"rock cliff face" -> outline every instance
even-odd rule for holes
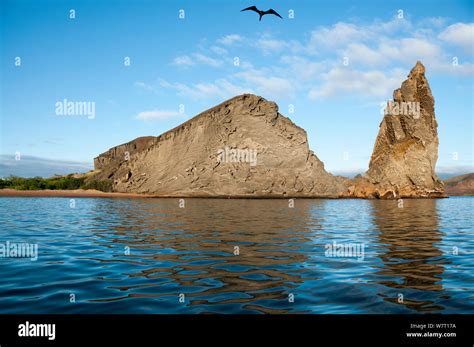
[[[260,197],[295,196],[337,197],[340,192],[346,189],[345,178],[333,176],[325,171],[323,164],[309,148],[305,131],[280,114],[276,104],[254,95],[245,94],[231,99],[191,119],[179,126],[157,137],[143,137],[111,149],[95,158],[94,162],[97,172],[92,179],[113,181],[113,191],[148,193],[166,196]]]
[[[154,144],[155,137],[151,136],[145,137],[140,137],[130,142],[112,148],[108,151],[100,155],[94,159],[94,168],[100,170],[106,170],[110,168],[119,166],[123,160],[127,160],[132,155],[143,151],[147,149]]]
[[[349,197],[390,199],[404,197],[444,197],[444,186],[435,173],[438,147],[437,126],[434,111],[434,100],[425,73],[424,65],[418,62],[400,88],[394,91],[394,100],[387,104],[387,112],[382,120],[368,170],[365,175],[351,180],[332,175],[325,171],[324,165],[309,148],[305,131],[280,114],[276,104],[254,95],[246,94],[232,98],[200,114],[177,127],[157,137],[142,137],[113,148],[94,159],[95,171],[87,179],[111,181],[114,191],[155,194],[161,196],[188,197]]]
[[[349,190],[349,196],[360,197],[392,198],[407,197],[440,197],[444,195],[444,185],[434,172],[438,154],[438,146],[437,123],[435,118],[434,101],[428,82],[425,76],[425,68],[419,61],[417,63],[399,89],[395,90],[393,96],[393,101],[388,102],[375,144],[368,170],[363,177],[356,178]]]

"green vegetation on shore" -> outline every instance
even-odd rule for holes
[[[20,190],[64,190],[87,189],[93,189],[106,192],[110,192],[112,188],[110,181],[101,181],[93,180],[86,181],[85,177],[76,178],[71,175],[66,176],[47,178],[36,177],[32,178],[24,178],[13,176],[6,178],[0,179],[0,189],[6,188]]]

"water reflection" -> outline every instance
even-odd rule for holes
[[[151,284],[147,282],[137,285],[113,286],[118,290],[128,292],[147,288],[146,296],[176,295],[184,292],[191,306],[196,305],[203,307],[210,305],[242,304],[251,303],[251,309],[263,312],[281,313],[286,311],[285,302],[290,306],[287,298],[292,289],[302,284],[303,280],[296,267],[306,262],[311,251],[311,240],[309,236],[322,227],[317,213],[323,211],[324,200],[312,201],[298,201],[298,208],[288,208],[288,200],[230,200],[220,203],[216,200],[196,199],[187,201],[184,208],[178,209],[178,200],[145,200],[123,205],[124,210],[116,211],[116,204],[102,207],[115,209],[106,214],[124,217],[115,229],[114,236],[106,235],[107,241],[128,246],[133,250],[127,258],[118,255],[119,261],[136,259],[144,265],[139,272],[128,273],[129,278],[142,277],[147,279],[170,278],[174,281],[172,288],[180,291],[163,293],[163,283]],[[258,302],[278,301],[281,307],[277,309],[259,306]],[[154,285],[159,293],[152,293]],[[105,236],[101,232],[96,236]]]
[[[474,293],[472,255],[474,251],[472,220],[472,198],[452,198],[444,200],[404,200],[404,207],[399,209],[397,201],[339,200],[295,200],[295,208],[289,208],[287,200],[224,200],[186,199],[184,208],[180,208],[178,199],[77,199],[75,209],[69,208],[69,199],[55,198],[7,198],[0,201],[0,218],[0,233],[4,241],[32,240],[39,243],[39,257],[37,262],[2,259],[2,276],[0,280],[0,313],[258,313],[411,313],[415,312],[456,313],[473,312]],[[333,243],[359,243],[367,246],[363,261],[348,257],[325,257],[325,245]],[[70,304],[69,293],[76,293],[76,303]],[[460,249],[459,256],[448,252],[455,246]],[[179,302],[179,294],[185,294],[185,302]],[[289,294],[294,294],[295,302],[289,301]],[[403,294],[403,302],[398,302],[399,294]]]
[[[385,266],[377,273],[385,279],[379,282],[386,286],[397,289],[398,293],[396,297],[386,297],[385,300],[401,303],[410,308],[420,311],[435,311],[443,308],[434,304],[432,300],[426,300],[422,292],[437,291],[443,291],[441,280],[446,260],[442,258],[443,252],[436,246],[442,239],[442,235],[438,228],[437,205],[437,200],[426,199],[422,200],[407,200],[403,201],[401,207],[397,201],[373,201],[373,220],[379,231],[379,238],[380,246],[385,250],[380,256]],[[403,294],[403,300],[399,299],[398,294]]]

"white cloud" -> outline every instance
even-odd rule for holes
[[[453,44],[461,46],[463,49],[472,54],[474,51],[474,23],[457,23],[452,25],[451,25],[441,32],[438,37],[442,40]]]
[[[462,76],[470,76],[474,75],[474,64],[469,62],[458,63],[458,65],[453,65],[451,59],[443,62],[436,62],[432,65],[425,65],[430,69],[438,72],[461,77]]]
[[[429,17],[423,20],[422,19],[422,24],[425,24],[429,26],[437,27],[441,27],[444,25],[445,25],[447,19],[443,17]]]
[[[195,62],[187,55],[177,56],[173,61],[173,64],[179,66],[191,66],[195,65]]]
[[[195,53],[193,56],[195,57],[198,62],[199,60],[199,62],[212,67],[218,67],[222,65],[222,61],[220,60],[215,59],[200,53]]]
[[[147,91],[154,91],[154,87],[153,86],[141,81],[138,81],[134,83],[135,86],[139,88],[143,89]]]
[[[293,95],[295,91],[295,88],[290,80],[283,78],[269,75],[266,71],[256,70],[249,70],[235,74],[235,76],[241,78],[246,82],[248,82],[255,86],[259,94],[275,97],[280,97],[278,96],[287,97]]]
[[[280,60],[282,64],[281,68],[275,68],[275,70],[279,72],[283,75],[291,76],[298,80],[300,82],[308,81],[316,78],[327,69],[328,64],[323,61],[309,59],[303,56],[297,55],[291,55],[287,56],[282,56]]]
[[[255,93],[252,89],[240,86],[225,79],[218,79],[212,82],[206,83],[187,84],[179,83],[172,83],[160,78],[159,83],[161,87],[174,90],[181,96],[189,97],[196,100],[212,98],[226,98],[245,93]]]
[[[207,65],[213,67],[220,67],[223,63],[222,61],[200,53],[192,53],[192,57],[188,55],[184,55],[176,57],[173,61],[173,65],[183,67],[187,67],[194,66],[200,64]]]
[[[414,38],[406,38],[394,42],[396,43],[395,47],[399,49],[398,56],[399,60],[403,60],[403,56],[407,62],[413,62],[417,60],[424,60],[426,61],[433,57],[439,57],[441,54],[441,50],[439,46],[429,41],[424,39]]]
[[[388,21],[383,21],[377,20],[370,24],[364,27],[364,32],[369,33],[368,37],[375,39],[380,35],[388,35],[392,36],[396,33],[404,32],[406,33],[410,33],[414,31],[413,25],[406,17],[407,13],[404,13],[402,18],[398,18],[398,13]]]
[[[219,46],[211,46],[210,49],[212,52],[218,55],[225,55],[229,52],[224,48]]]
[[[395,15],[387,20],[375,20],[369,23],[361,24],[341,22],[328,26],[321,26],[310,32],[306,39],[294,40],[284,40],[268,32],[255,34],[253,37],[245,38],[237,34],[227,35],[206,46],[199,46],[198,52],[179,57],[182,64],[201,66],[222,67],[222,78],[207,80],[204,71],[199,83],[179,83],[162,81],[160,85],[174,90],[179,94],[195,99],[225,97],[254,90],[258,93],[270,98],[294,96],[298,90],[313,99],[318,98],[339,97],[347,93],[358,94],[369,97],[388,97],[406,77],[411,67],[419,60],[425,65],[429,74],[438,73],[457,75],[474,75],[474,64],[464,57],[460,57],[458,66],[453,66],[452,57],[446,49],[446,40],[463,46],[472,45],[472,24],[457,23],[446,28],[447,19],[440,17],[435,18],[431,17],[412,22],[405,12],[403,19]],[[234,67],[231,60],[231,45],[239,43],[240,67]],[[344,57],[349,58],[349,66],[343,66]],[[270,60],[265,55],[272,54]]]
[[[163,120],[171,118],[183,116],[183,114],[177,111],[169,110],[153,110],[151,111],[146,111],[138,113],[135,118],[140,120],[147,121],[152,121]]]
[[[225,45],[231,45],[237,42],[239,42],[243,41],[243,39],[240,35],[236,34],[229,34],[216,41],[219,43]]]
[[[381,66],[379,65],[401,64],[412,65],[419,60],[428,65],[437,65],[440,60],[444,59],[442,50],[440,46],[423,38],[414,38],[392,39],[385,37],[380,37],[378,46],[372,48],[363,43],[352,43],[347,46],[343,53],[343,57],[348,57],[350,65]]]
[[[350,64],[357,64],[378,65],[386,61],[386,57],[384,53],[376,49],[375,50],[362,43],[350,43],[347,47],[343,54],[344,57],[347,57]],[[391,48],[389,45],[387,48]],[[392,55],[388,56],[392,58]]]
[[[330,27],[321,27],[311,32],[310,39],[308,43],[307,50],[310,52],[316,52],[321,51],[321,48],[332,48],[339,47],[348,43],[360,40],[366,40],[371,34],[371,32],[364,28],[350,23],[339,22]]]
[[[280,51],[284,49],[288,46],[287,42],[281,40],[269,38],[261,38],[263,39],[259,39],[256,43],[256,46],[266,54],[272,53]]]
[[[399,69],[394,70],[388,75],[381,71],[374,70],[370,71],[361,71],[338,67],[333,68],[323,77],[324,81],[320,86],[311,88],[308,95],[311,99],[326,98],[330,98],[339,95],[343,96],[347,93],[353,94],[357,93],[366,96],[390,97],[394,89],[398,88],[405,77],[406,73]]]

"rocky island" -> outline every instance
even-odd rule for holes
[[[110,182],[113,192],[149,194],[166,197],[234,197],[259,198],[292,197],[329,198],[345,197],[390,199],[408,197],[444,197],[444,186],[434,171],[438,154],[438,139],[433,98],[422,63],[418,61],[400,88],[394,91],[393,101],[388,102],[387,112],[382,120],[368,169],[364,175],[351,179],[332,175],[325,170],[323,162],[309,148],[306,131],[281,114],[276,104],[256,95],[246,94],[234,97],[194,117],[159,136],[140,137],[132,141],[112,148],[94,159],[94,170],[86,179]]]
[[[435,168],[438,157],[438,143],[437,124],[434,108],[434,99],[431,92],[428,81],[425,76],[425,67],[418,61],[400,88],[395,90],[393,94],[393,102],[388,102],[398,107],[396,111],[392,108],[390,113],[385,114],[381,124],[369,165],[369,169],[363,177],[356,178],[349,190],[350,195],[356,197],[395,198],[400,197],[444,197],[444,184],[436,175]]]

